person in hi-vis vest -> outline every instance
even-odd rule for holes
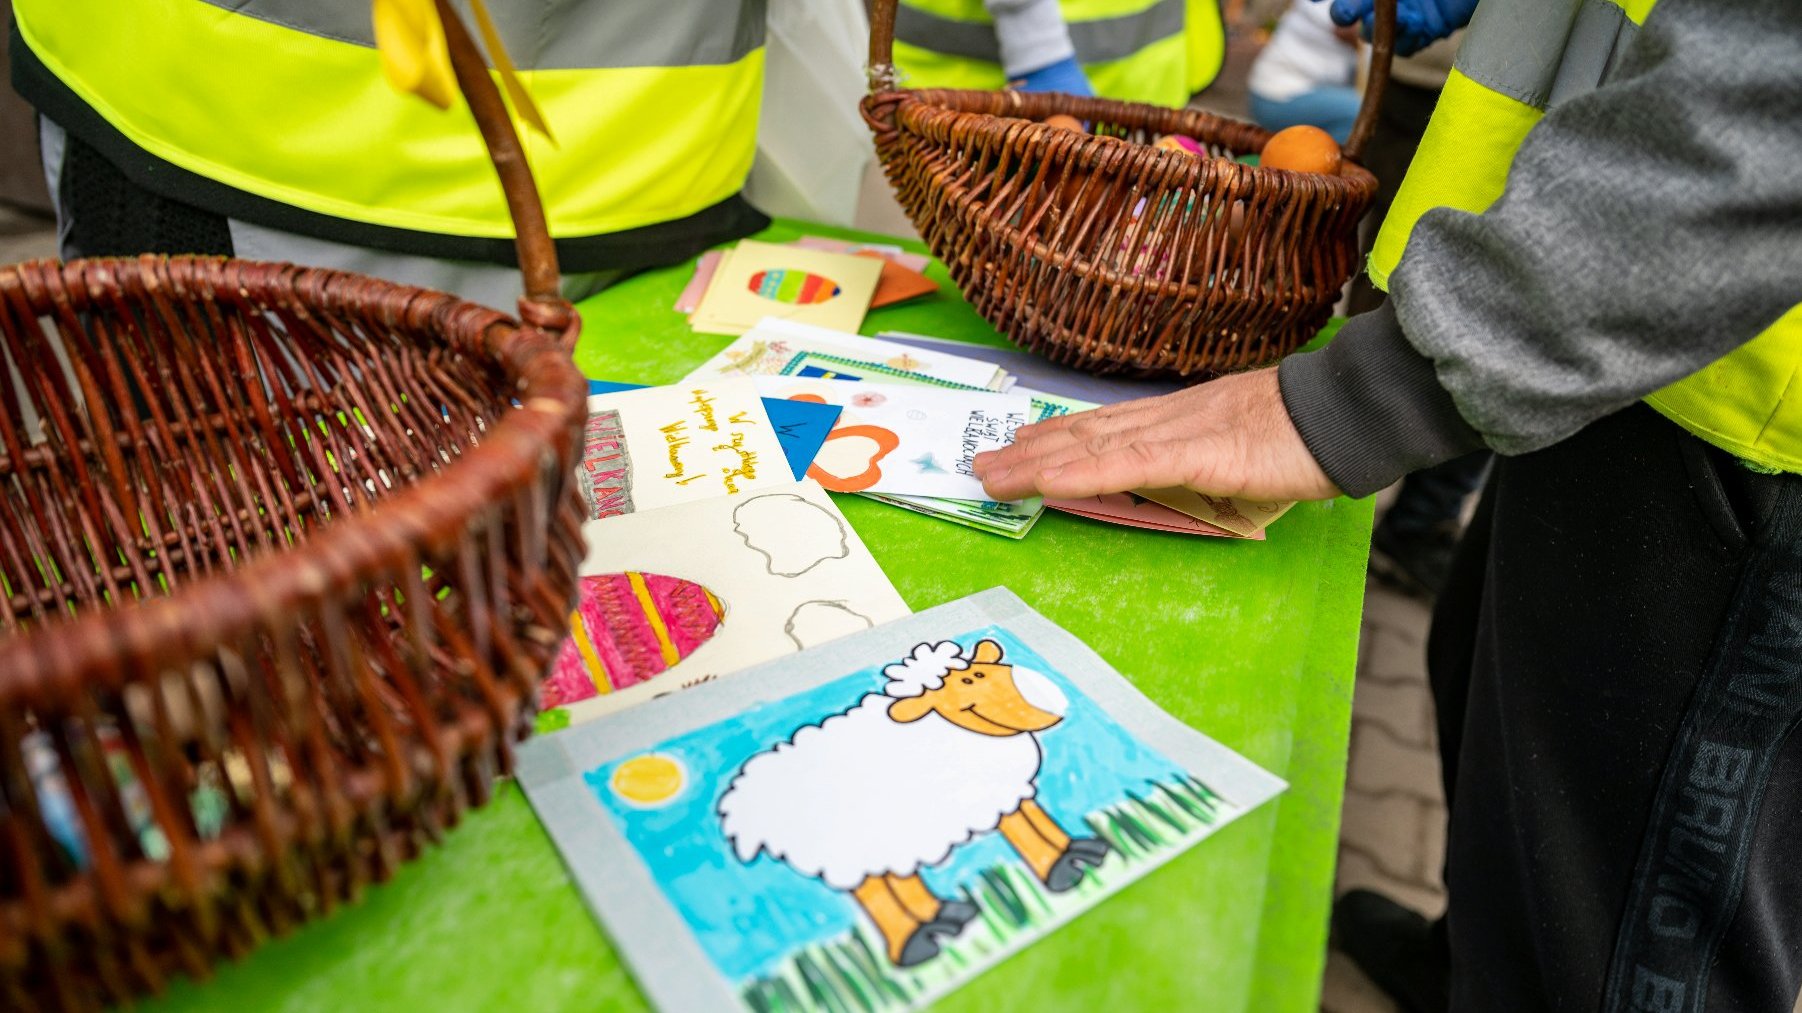
[[[1073,497],[1166,485],[1274,501],[1369,495],[1411,472],[1486,447],[1499,456],[1436,611],[1427,653],[1449,809],[1446,915],[1435,923],[1373,892],[1353,891],[1335,906],[1335,939],[1407,1010],[1790,1011],[1802,982],[1802,716],[1802,141],[1802,3],[1772,0],[1400,0],[1403,52],[1470,22],[1450,76],[1377,240],[1367,269],[1389,302],[1346,323],[1328,347],[1158,399],[1125,403],[1021,429],[1014,446],[977,462],[993,497]],[[1341,25],[1366,19],[1372,0],[1333,0]]]
[[[903,86],[913,88],[998,89],[1011,82],[1030,90],[1046,90],[1179,107],[1214,81],[1224,60],[1224,22],[1214,0],[900,0],[896,12],[894,58]]]
[[[388,85],[375,44],[371,0],[13,0],[12,64],[15,88],[41,113],[41,139],[65,256],[157,252],[212,253],[344,268],[439,288],[509,309],[518,291],[509,219],[469,111],[459,103],[444,113]],[[577,297],[618,273],[676,260],[765,226],[767,219],[740,196],[755,152],[765,50],[763,0],[622,4],[584,0],[547,5],[489,4],[501,37],[555,134],[556,144],[529,130],[522,134],[558,246],[568,294]]]
[[[57,210],[63,256],[208,253],[339,268],[449,291],[509,310],[519,287],[506,211],[475,127],[459,102],[445,113],[389,87],[375,43],[371,0],[12,0],[13,85],[40,113],[43,157]],[[871,145],[857,109],[868,28],[861,0],[560,0],[554,3],[489,3],[500,38],[556,139],[526,129],[521,133],[558,247],[566,295],[577,299],[638,268],[681,262],[710,246],[754,233],[769,221],[744,193],[778,213],[851,225]],[[1041,45],[1032,34],[1064,29],[1042,19],[1005,27],[1007,45],[1029,53]],[[759,129],[767,66],[775,104],[768,129]],[[1027,85],[1045,89],[1069,83],[1055,72]]]

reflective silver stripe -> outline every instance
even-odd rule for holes
[[[1554,107],[1571,98],[1591,92],[1603,81],[1617,48],[1624,49],[1624,44],[1617,45],[1624,25],[1631,25],[1623,9],[1612,3],[1589,0],[1579,11],[1564,51],[1564,56],[1551,87],[1548,104]]]
[[[491,0],[487,5],[511,57],[521,69],[588,69],[716,65],[733,63],[764,44],[766,0]],[[374,46],[370,0],[198,0],[233,12],[317,36],[365,46]],[[467,0],[457,0],[457,6],[467,15]]]
[[[1105,63],[1130,57],[1152,44],[1183,32],[1185,21],[1185,0],[1158,0],[1154,5],[1136,13],[1110,18],[1067,23],[1078,61],[1086,64]],[[999,46],[992,23],[955,20],[899,3],[896,16],[895,39],[919,48],[951,56],[1000,64]]]
[[[1605,0],[1489,0],[1479,3],[1455,62],[1457,70],[1481,85],[1542,110],[1591,91],[1606,80],[1637,31],[1619,5]]]

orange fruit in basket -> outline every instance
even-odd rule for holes
[[[1087,133],[1082,121],[1068,114],[1055,114],[1048,117],[1043,121],[1045,125],[1072,130],[1082,133]]]
[[[1262,150],[1259,161],[1262,167],[1333,175],[1340,171],[1343,157],[1339,144],[1325,131],[1315,126],[1299,125],[1283,129],[1271,137]]]

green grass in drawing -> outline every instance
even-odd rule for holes
[[[1091,833],[1106,840],[1115,850],[1101,866],[1090,870],[1076,889],[1053,895],[1016,861],[991,865],[960,886],[961,898],[980,908],[980,918],[946,946],[939,959],[916,970],[895,968],[862,924],[836,939],[799,949],[774,973],[752,980],[740,991],[747,1007],[757,1013],[867,1013],[908,1008],[942,992],[963,979],[971,966],[982,966],[993,955],[1021,946],[1195,843],[1234,812],[1235,807],[1198,779],[1186,774],[1151,784],[1148,790],[1089,814],[1083,821]]]

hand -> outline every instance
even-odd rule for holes
[[[1468,25],[1478,0],[1397,0],[1397,31],[1395,49],[1397,55],[1408,56]],[[1374,0],[1331,0],[1331,17],[1340,26],[1362,24],[1364,37],[1370,39],[1374,30]]]
[[[1206,493],[1272,501],[1332,498],[1340,493],[1307,450],[1282,401],[1275,367],[1232,375],[1173,394],[1121,403],[1020,428],[1007,449],[977,455],[973,463],[990,496],[998,500],[1015,500],[1033,495],[1072,499],[1140,489],[1183,487]]]
[[[1080,96],[1093,96],[1094,92],[1083,70],[1074,57],[1070,57],[1025,74],[1014,84],[1020,91],[1037,92],[1060,92]]]

